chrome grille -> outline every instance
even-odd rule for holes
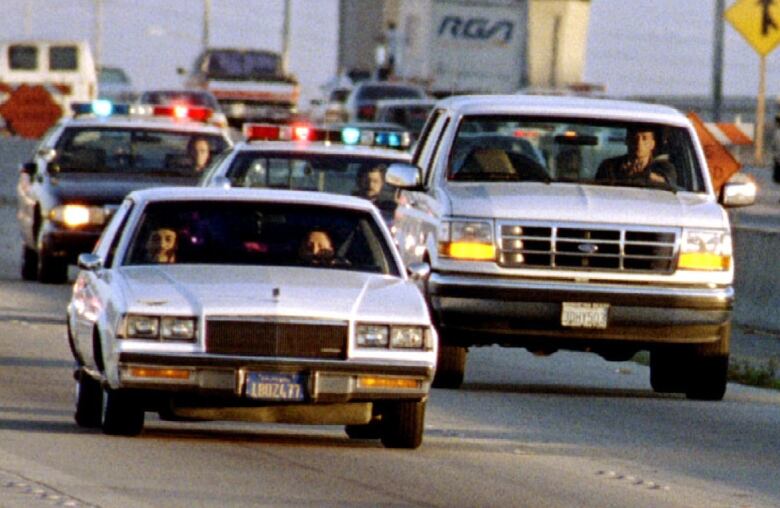
[[[671,273],[676,254],[677,234],[674,228],[644,228],[596,225],[548,225],[515,223],[499,224],[501,251],[499,261],[500,266],[511,268],[552,268],[584,270],[629,271],[659,273]]]
[[[211,318],[206,321],[206,349],[207,353],[248,356],[341,359],[345,359],[348,335],[348,326],[346,322],[318,321],[303,320],[299,321],[273,321],[254,319],[219,319]]]

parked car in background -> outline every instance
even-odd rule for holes
[[[437,340],[424,299],[407,273],[377,210],[367,200],[324,193],[259,189],[210,189],[160,188],[130,193],[107,228],[94,252],[79,257],[80,270],[68,308],[68,336],[76,363],[76,422],[83,427],[101,427],[105,433],[132,436],[142,432],[146,411],[156,411],[162,419],[211,420],[217,419],[288,423],[343,425],[349,438],[373,438],[392,448],[417,448],[422,443],[426,403],[435,366]],[[415,277],[425,276],[425,266],[409,267]]]
[[[352,87],[338,87],[329,91],[325,99],[317,99],[312,101],[312,107],[309,113],[309,118],[312,122],[319,123],[325,123],[342,122],[347,119],[345,104]]]
[[[137,93],[129,77],[123,69],[119,67],[111,67],[103,66],[98,69],[98,98],[110,101],[114,103],[131,103],[135,100]]]
[[[345,105],[347,121],[373,121],[377,112],[377,101],[388,99],[424,99],[428,98],[424,89],[417,85],[399,82],[375,81],[363,81],[354,86],[347,98]]]

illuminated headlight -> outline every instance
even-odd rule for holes
[[[387,347],[389,342],[389,327],[381,325],[358,325],[356,328],[356,338],[357,346],[362,347]]]
[[[195,339],[195,320],[191,318],[169,317],[162,317],[160,327],[160,335],[163,340],[183,340],[187,341]]]
[[[724,271],[730,269],[732,256],[732,245],[731,236],[727,231],[707,230],[686,230],[683,235],[678,265],[678,269]]]
[[[128,339],[156,340],[177,341],[191,341],[195,339],[195,321],[193,318],[171,317],[165,317],[141,315],[131,315],[125,316],[117,337]]]
[[[425,333],[423,327],[401,326],[391,326],[390,341],[390,348],[399,348],[422,349],[425,342],[424,337]]]
[[[87,225],[101,225],[105,224],[107,217],[105,210],[101,207],[76,204],[67,204],[55,207],[50,211],[49,216],[51,220],[67,227],[74,228]]]
[[[494,260],[496,256],[496,250],[493,240],[493,229],[491,223],[486,221],[444,221],[439,225],[438,239],[439,256],[465,260]]]

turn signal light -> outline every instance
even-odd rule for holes
[[[379,389],[420,389],[422,385],[421,380],[417,379],[400,378],[377,376],[359,376],[357,382],[358,388]]]
[[[172,379],[185,380],[190,379],[191,371],[184,369],[162,368],[140,367],[131,367],[129,370],[130,375],[137,378],[151,378]]]

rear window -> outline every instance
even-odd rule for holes
[[[9,65],[12,70],[36,70],[38,66],[38,51],[35,46],[25,45],[13,45],[8,48],[8,55]]]
[[[423,98],[424,96],[421,90],[413,87],[389,86],[375,85],[377,86],[368,86],[362,87],[358,93],[358,99],[363,100],[398,99],[402,99],[406,98],[410,99],[415,98]]]
[[[49,62],[50,70],[55,71],[74,71],[78,69],[78,50],[76,46],[69,45],[71,46],[52,46],[49,50]]]
[[[272,52],[254,51],[225,50],[212,52],[209,57],[207,71],[208,75],[214,78],[232,79],[240,79],[276,76],[280,74],[280,56]]]

